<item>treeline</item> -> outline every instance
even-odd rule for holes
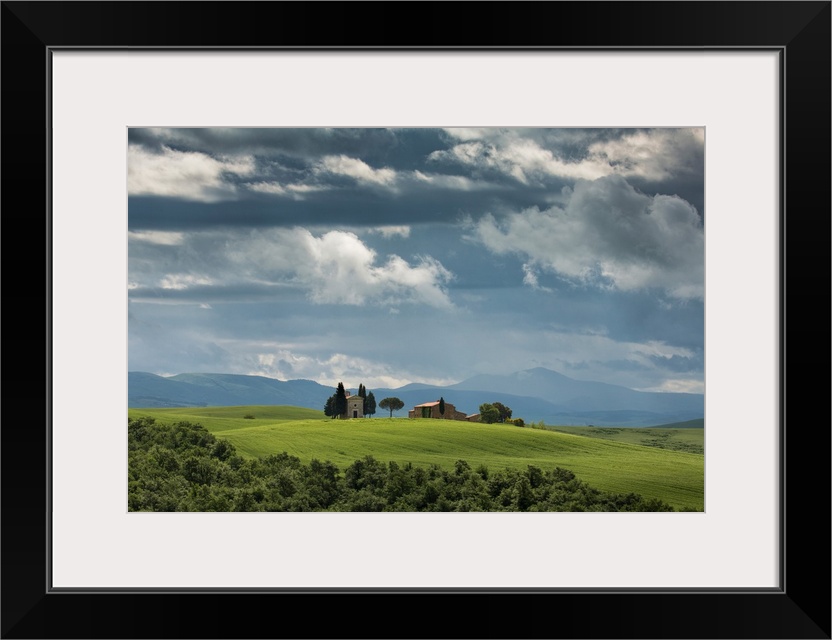
[[[154,417],[128,419],[129,464],[128,507],[129,511],[405,511],[412,512],[435,511],[483,512],[510,511],[673,511],[672,507],[657,499],[648,499],[636,494],[613,494],[594,489],[575,477],[571,471],[558,468],[544,470],[531,465],[524,471],[509,469],[493,471],[481,466],[473,470],[465,460],[458,460],[452,472],[433,465],[426,468],[392,462],[385,463],[368,456],[351,464],[342,473],[332,462],[313,460],[307,465],[286,453],[255,459],[243,459],[228,441],[218,439],[200,425],[184,422],[171,425],[156,424]]]

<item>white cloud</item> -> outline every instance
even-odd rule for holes
[[[475,181],[463,176],[435,174],[431,173],[427,174],[417,170],[408,175],[410,175],[418,183],[427,184],[431,186],[452,190],[465,191],[471,191],[489,188],[494,186],[484,182]]]
[[[680,393],[686,393],[703,394],[705,391],[705,386],[703,381],[699,380],[675,379],[666,379],[656,386],[637,389],[641,391],[669,392]]]
[[[363,305],[383,303],[386,307],[415,302],[441,309],[453,307],[444,285],[454,277],[440,262],[428,256],[421,257],[411,264],[396,254],[381,258],[352,232],[331,231],[318,235],[300,227],[258,230],[191,233],[184,237],[182,246],[170,247],[170,254],[154,253],[154,261],[137,255],[132,258],[131,279],[140,285],[178,291],[209,285],[228,287],[258,285],[272,287],[292,287],[305,291],[312,303]],[[177,271],[159,274],[155,267],[156,262],[177,264]],[[405,227],[386,232],[405,234]]]
[[[341,381],[347,389],[357,389],[359,384],[364,384],[370,392],[375,388],[396,388],[412,382],[441,385],[456,382],[445,378],[426,378],[413,375],[406,367],[394,366],[346,353],[338,352],[326,357],[315,356],[298,351],[298,345],[271,343],[261,343],[239,340],[219,341],[227,351],[243,355],[233,367],[240,372],[249,375],[260,375],[284,380],[293,379],[309,379],[334,388]]]
[[[301,194],[327,190],[325,189],[329,188],[322,185],[312,185],[299,183],[295,183],[286,185],[286,189],[294,193]]]
[[[523,264],[524,277],[523,279],[523,283],[534,288],[538,288],[539,284],[537,276],[532,268],[527,264]]]
[[[668,179],[680,173],[694,170],[700,172],[704,169],[702,154],[704,147],[704,128],[694,128],[692,129],[658,129],[647,131],[637,131],[618,139],[595,143],[589,146],[590,155],[600,163],[605,163],[616,173],[623,176],[635,176],[656,181]]]
[[[175,290],[184,290],[196,286],[205,286],[214,284],[214,279],[201,275],[195,275],[187,273],[180,273],[178,274],[169,274],[165,276],[159,281],[159,285],[162,289]]]
[[[374,169],[362,160],[342,155],[332,155],[323,157],[317,170],[328,172],[337,175],[349,176],[359,182],[391,187],[397,177],[396,171],[388,168]]]
[[[558,157],[551,151],[543,148],[531,139],[510,138],[497,144],[475,141],[462,143],[453,147],[449,150],[435,151],[428,156],[429,160],[450,160],[463,164],[485,169],[491,169],[512,177],[523,184],[528,184],[549,176],[553,176],[577,179],[593,179],[610,173],[609,167],[592,160],[569,162]]]
[[[277,240],[282,245],[285,239],[292,243],[296,258],[292,267],[296,281],[308,289],[310,299],[317,303],[350,304],[359,305],[382,300],[389,303],[416,302],[438,307],[452,307],[446,292],[441,286],[453,277],[439,262],[429,257],[423,257],[414,267],[398,256],[391,254],[383,264],[377,264],[377,255],[354,234],[341,231],[330,231],[317,238],[308,230],[297,228],[287,232],[288,236]]]
[[[133,241],[144,242],[152,244],[170,246],[179,245],[183,242],[184,234],[177,232],[153,231],[128,231],[128,240]]]
[[[498,219],[488,214],[474,226],[474,238],[496,254],[517,253],[527,259],[528,268],[540,267],[574,280],[626,290],[658,288],[677,298],[701,298],[704,294],[704,231],[697,212],[690,204],[678,197],[661,195],[651,197],[637,192],[620,177],[612,176],[592,182],[578,181],[567,205],[543,210],[533,208]]]
[[[550,288],[541,286],[539,283],[538,276],[534,268],[534,266],[528,263],[524,263],[522,267],[524,274],[523,283],[533,289],[542,291],[551,292]]]
[[[254,170],[253,157],[245,156],[218,159],[199,152],[184,152],[175,150],[165,146],[161,153],[152,153],[140,146],[130,145],[128,149],[128,194],[133,195],[150,195],[169,196],[208,202],[214,202],[235,197],[236,186],[224,180],[224,174],[228,173],[243,176],[250,175]]]
[[[391,225],[386,225],[371,229],[371,233],[379,233],[385,238],[390,238],[396,236],[400,236],[404,238],[409,237],[411,230],[410,226],[403,225],[399,226]]]
[[[444,128],[443,130],[452,137],[464,141],[482,139],[494,133],[494,129],[490,128],[479,128],[471,127],[469,128]]]
[[[476,129],[448,130],[454,137],[463,141],[449,149],[435,151],[428,156],[429,161],[446,161],[482,169],[495,170],[524,184],[543,181],[550,177],[593,180],[608,175],[617,175],[655,180],[664,180],[679,174],[704,171],[704,128],[683,128],[679,129],[655,129],[647,131],[634,131],[619,138],[589,145],[586,155],[575,160],[559,155],[558,151],[545,147],[546,143],[512,130],[482,130]]]
[[[248,189],[257,192],[278,195],[282,195],[286,194],[287,190],[285,187],[276,182],[269,182],[262,181],[254,183],[250,183],[246,185]]]
[[[324,191],[326,187],[319,185],[309,185],[300,183],[296,183],[283,185],[277,182],[258,181],[260,182],[247,183],[245,187],[252,191],[274,195],[290,196],[296,199],[302,199],[304,194],[319,191]]]

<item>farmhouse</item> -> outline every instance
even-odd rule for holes
[[[464,413],[456,410],[453,404],[446,402],[444,404],[444,414],[440,413],[439,405],[440,401],[435,401],[417,405],[407,413],[409,418],[425,418],[446,419],[466,421],[479,421],[479,414],[468,416]]]

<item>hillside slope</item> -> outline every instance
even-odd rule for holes
[[[465,460],[474,468],[482,464],[492,470],[507,468],[526,470],[530,464],[546,470],[559,467],[571,470],[582,479],[603,490],[626,493],[631,492],[663,500],[679,508],[691,507],[701,509],[704,505],[704,456],[577,435],[498,424],[492,425],[445,420],[394,418],[348,420],[308,419],[292,420],[261,418],[249,420],[234,416],[225,408],[193,409],[130,410],[131,418],[149,414],[165,424],[186,421],[201,424],[215,436],[229,440],[241,454],[250,457],[261,457],[285,452],[308,463],[311,459],[328,460],[342,468],[369,454],[380,460],[425,467],[434,464],[452,470],[457,460]],[[259,407],[239,408],[240,413],[259,414]]]

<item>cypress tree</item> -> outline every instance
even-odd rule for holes
[[[443,397],[440,397],[439,404],[439,411],[440,415],[444,416],[445,410],[445,402]]]
[[[359,384],[358,396],[362,398],[362,409],[363,415],[367,415],[368,402],[367,401],[367,393],[366,388],[363,384]]]
[[[339,382],[336,390],[334,406],[334,415],[340,418],[347,412],[347,401],[346,392],[343,383]]]

